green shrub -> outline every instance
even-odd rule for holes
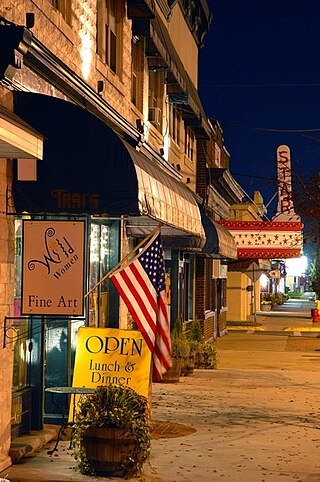
[[[195,354],[195,368],[204,369],[217,369],[217,351],[215,342],[207,342],[203,341],[198,344],[197,350]]]
[[[188,340],[186,336],[183,332],[183,326],[181,320],[177,319],[173,329],[171,333],[171,338],[172,354],[173,358],[185,358],[189,356],[190,352],[190,345]]]

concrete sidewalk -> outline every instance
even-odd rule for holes
[[[234,482],[270,482],[293,481],[308,482],[320,480],[320,464],[318,456],[320,445],[320,427],[318,413],[320,390],[319,357],[312,360],[308,371],[279,369],[221,368],[217,370],[199,370],[191,377],[182,378],[178,384],[155,384],[153,388],[153,416],[159,419],[189,427],[195,432],[182,436],[153,439],[151,466],[145,466],[144,477],[145,482],[193,482],[198,479],[207,482],[223,480]],[[75,463],[68,448],[69,442],[63,442],[55,456],[47,455],[48,445],[34,456],[23,460],[20,464],[12,466],[4,475],[12,482],[51,481],[98,481],[120,479],[82,476],[73,470]],[[228,352],[220,349],[219,356],[225,365]]]
[[[193,482],[198,479],[207,482],[225,480],[233,482],[275,482],[290,481],[311,482],[320,480],[320,464],[319,460],[320,438],[319,404],[320,400],[320,354],[315,346],[289,348],[292,340],[305,341],[313,338],[282,332],[289,325],[310,326],[310,318],[300,319],[292,313],[289,317],[262,316],[264,327],[277,327],[276,334],[233,332],[217,340],[218,356],[218,370],[197,370],[193,376],[181,378],[179,384],[153,384],[152,414],[159,430],[153,435],[151,467],[145,465],[144,478],[145,482]],[[119,480],[119,478],[93,477],[83,476],[74,470],[75,462],[69,449],[69,440],[59,443],[58,451],[51,456],[47,452],[54,443],[49,442],[31,456],[23,459],[0,475],[12,482],[37,482],[88,481]]]
[[[289,300],[282,305],[274,306],[270,312],[262,311],[257,311],[255,315],[251,315],[248,319],[251,323],[255,322],[261,326],[253,327],[242,323],[237,326],[228,326],[228,331],[262,331],[270,333],[279,332],[291,332],[294,334],[303,334],[305,333],[314,334],[313,336],[320,334],[320,316],[318,322],[313,322],[311,316],[311,308],[316,307],[316,303],[307,299],[305,300],[301,299],[295,300]]]

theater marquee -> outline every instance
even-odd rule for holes
[[[84,312],[84,253],[85,221],[39,221],[23,220],[22,274],[22,314],[49,315],[67,315],[82,316]]]
[[[304,225],[300,222],[280,222],[272,221],[268,222],[258,221],[233,221],[220,221],[218,222],[228,229],[235,239],[237,247],[237,255],[239,259],[253,258],[266,259],[276,259],[295,258],[301,256],[303,244],[303,237],[302,230]]]

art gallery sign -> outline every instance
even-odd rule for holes
[[[85,240],[85,221],[51,221],[45,220],[41,221],[23,220],[22,276],[22,315],[47,315],[82,316],[84,312],[84,304]]]

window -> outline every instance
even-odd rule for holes
[[[169,119],[169,133],[173,140],[179,145],[180,145],[180,137],[181,121],[182,117],[181,114],[181,110],[174,104],[170,104],[169,113],[170,118]]]
[[[186,127],[185,130],[185,153],[190,160],[194,160],[194,154],[195,136],[193,131],[190,127]]]
[[[149,96],[148,100],[149,104],[149,107],[161,107],[161,77],[160,72],[150,70],[149,73]]]
[[[142,41],[138,36],[133,36],[132,41],[132,71],[131,94],[131,100],[134,105],[142,112],[143,85],[143,46]]]
[[[213,269],[212,260],[210,259],[206,259],[204,260],[205,264],[205,310],[210,311],[215,308],[214,307],[213,300],[214,296],[213,275]]]
[[[71,1],[69,0],[49,0],[49,2],[53,7],[54,8],[59,11],[66,22],[70,25],[71,25]]]
[[[108,326],[108,310],[109,284],[107,280],[103,281],[100,285],[99,282],[110,269],[110,229],[108,225],[96,223],[91,223],[90,244],[90,258],[89,285],[90,289],[96,286],[96,288],[89,296],[89,326],[104,327]]]
[[[160,73],[162,72],[150,70],[149,73],[149,93],[148,97],[149,117],[149,121],[155,125],[159,131],[161,131],[162,121],[162,113],[163,91],[163,84],[164,86],[163,78],[163,74]]]
[[[193,281],[194,273],[194,267],[195,259],[193,254],[189,253],[183,253],[183,259],[179,261],[178,272],[178,297],[177,301],[178,305],[178,317],[184,322],[193,318],[193,311],[194,289]]]
[[[114,0],[98,0],[97,9],[97,52],[102,61],[109,66],[110,69],[115,73],[119,75],[120,65],[120,57],[119,53],[121,36],[121,28],[122,24],[121,11],[122,2]]]
[[[219,145],[215,142],[214,146],[215,158],[215,165],[218,167],[222,166],[221,165],[221,149]]]

